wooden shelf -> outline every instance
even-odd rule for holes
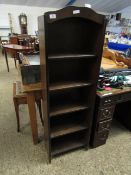
[[[84,82],[80,81],[82,82],[68,82],[54,83],[50,85],[49,90],[51,91],[62,90],[71,88],[75,88],[80,87],[89,86],[93,85],[93,83],[89,83],[82,81]]]
[[[94,54],[52,54],[48,56],[48,59],[53,59],[51,60],[56,59],[61,59],[59,60],[68,59],[74,59],[79,58],[77,59],[84,58],[91,59],[92,58],[96,58],[96,55]]]
[[[86,147],[84,146],[86,145],[84,141],[82,141],[79,139],[71,139],[73,140],[68,139],[70,140],[65,140],[65,141],[60,143],[60,142],[55,143],[52,147],[51,157],[52,155],[52,157],[56,156],[60,154],[67,153],[65,152],[71,151],[82,147]]]
[[[62,136],[67,134],[74,133],[80,131],[85,130],[88,128],[83,124],[77,123],[73,122],[75,123],[65,124],[64,123],[59,126],[54,126],[51,130],[51,139]]]
[[[74,112],[84,110],[90,108],[88,106],[84,105],[66,105],[62,106],[58,106],[52,109],[51,108],[50,117],[52,117],[63,114]]]

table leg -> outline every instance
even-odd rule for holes
[[[5,58],[7,66],[7,69],[9,73],[9,67],[7,55],[7,51],[5,50],[4,49]]]
[[[33,92],[31,93],[27,93],[27,100],[29,112],[30,120],[31,127],[33,140],[34,144],[37,144],[38,142],[38,129],[37,125],[36,112],[35,100],[35,96]]]

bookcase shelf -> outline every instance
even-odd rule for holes
[[[89,107],[85,105],[81,105],[77,104],[79,105],[70,105],[58,106],[56,107],[52,110],[51,111],[49,115],[51,116],[49,117],[52,117],[63,114],[70,113],[83,110],[88,109],[89,109]]]
[[[81,81],[82,82],[78,81],[79,82],[75,81],[77,82],[73,81],[75,82],[66,82],[54,83],[49,86],[49,90],[52,91],[62,90],[66,89],[75,88],[88,86],[92,86],[93,84],[93,83]]]
[[[83,7],[75,7],[71,6],[57,11],[44,13],[44,16],[39,17],[38,22],[40,46],[41,79],[45,85],[43,89],[43,99],[46,99],[43,103],[44,122],[44,129],[45,145],[47,149],[49,161],[50,163],[52,157],[79,148],[84,147],[88,148],[89,144],[91,127],[92,127],[93,112],[96,93],[96,87],[102,54],[106,21],[104,16],[96,13],[91,9]],[[73,10],[79,10],[80,14],[74,14]],[[57,18],[51,18],[51,14],[55,14]]]
[[[63,61],[61,60],[63,59],[84,59],[82,58],[87,59],[91,59],[96,58],[98,57],[94,54],[51,54],[53,55],[49,55],[48,58],[49,59],[51,60],[52,58],[53,60],[56,59]]]
[[[87,128],[84,124],[78,123],[77,123],[73,122],[75,123],[64,124],[64,123],[59,126],[54,127],[51,131],[51,139],[54,138],[58,137],[72,133],[84,130],[88,129]]]

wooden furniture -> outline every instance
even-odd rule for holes
[[[23,84],[32,84],[37,83],[41,81],[40,74],[40,57],[38,53],[36,55],[35,53],[32,55],[25,55],[21,53],[19,53],[18,56],[19,61],[20,65],[20,68],[22,79]]]
[[[16,67],[16,57],[18,56],[16,56],[18,52],[28,52],[33,50],[33,48],[31,47],[27,47],[14,44],[10,44],[6,45],[3,45],[4,52],[5,54],[5,58],[7,66],[8,73],[9,71],[9,67],[7,54],[9,53],[14,56],[15,65]]]
[[[31,38],[31,35],[23,34],[19,34],[11,36],[10,37],[10,43],[12,44],[14,44],[26,46],[28,45],[25,45],[25,41],[27,41],[31,40],[32,36]]]
[[[35,35],[34,37],[30,35],[24,34],[20,34],[22,35],[18,35],[10,36],[10,44],[15,44],[25,46],[34,48],[34,51],[37,51],[38,53],[39,49],[39,41],[37,37]]]
[[[101,59],[104,39],[105,23],[105,17],[96,13],[92,9],[75,7],[71,6],[57,11],[48,12],[43,16],[39,17],[38,22],[40,46],[41,74],[43,84],[45,85],[43,89],[43,96],[46,98],[43,104],[44,122],[45,125],[44,130],[45,144],[47,149],[49,160],[50,162],[52,157],[82,147],[88,148],[92,121],[96,89],[96,85]]]
[[[3,56],[4,55],[4,51],[3,46],[9,44],[9,41],[7,40],[2,40],[1,38],[0,43],[1,48],[2,52]]]
[[[19,42],[17,35],[15,36],[10,36],[10,44],[15,44],[20,45]]]
[[[119,119],[125,126],[127,128],[130,130],[131,130],[131,119],[130,114],[131,116],[131,111],[129,106],[131,105],[131,88],[127,88],[127,87],[123,89],[114,89],[110,91],[97,92],[96,99],[96,103],[94,117],[92,132],[91,141],[91,146],[94,148],[101,145],[105,144],[107,140],[109,133],[113,116],[116,115],[117,119]]]
[[[44,97],[42,95],[42,90],[44,85],[41,83],[34,83],[36,84],[24,85],[22,84],[23,93],[26,93],[27,97],[27,101],[29,113],[31,127],[33,140],[33,143],[36,144],[39,142],[38,135],[38,129],[37,122],[36,113],[36,109],[35,102],[40,99],[43,100],[44,100]]]
[[[129,106],[131,102],[131,88],[126,88],[122,89],[113,89],[110,91],[105,91],[97,92],[96,97],[95,111],[94,114],[93,125],[91,135],[90,144],[93,148],[97,147],[106,143],[110,130],[112,119],[114,116],[118,118],[130,131],[131,129],[131,120],[130,116],[131,112]],[[122,66],[118,66],[111,60],[103,57],[102,59],[101,66],[102,67],[107,70],[110,69],[120,69],[124,68]]]
[[[22,93],[21,82],[15,82],[17,83],[13,83],[13,98],[16,115],[17,121],[17,131],[20,132],[20,124],[19,109],[19,105],[23,104],[27,104],[27,95],[26,93]],[[44,125],[43,118],[42,118],[41,103],[41,97],[39,100],[38,98],[36,102],[39,110],[39,112],[42,125]]]
[[[21,15],[20,13],[19,20],[21,30],[21,34],[27,34],[28,33],[27,30],[27,18],[26,14],[22,13]]]
[[[37,75],[41,72],[37,71],[38,70],[34,71],[36,66],[40,66],[39,63],[39,57],[35,58],[37,59],[32,58],[33,56],[32,54],[31,57],[27,56],[25,56],[21,53],[19,53],[19,63],[20,63],[18,67],[21,74],[20,73],[22,80],[22,89],[25,94],[26,92],[27,97],[27,101],[28,105],[29,113],[31,124],[32,135],[34,144],[37,144],[39,139],[38,138],[38,129],[37,125],[36,114],[35,101],[38,101],[39,99],[43,100],[42,93],[41,95],[42,86],[43,86],[40,82],[40,80],[35,81],[37,76],[35,75],[35,71]],[[31,73],[32,70],[32,75]],[[31,68],[29,67],[31,66]],[[30,64],[31,62],[31,65]]]

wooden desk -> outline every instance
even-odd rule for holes
[[[37,123],[36,112],[35,101],[38,99],[42,99],[42,84],[40,83],[36,83],[38,84],[23,85],[23,93],[24,91],[27,95],[27,100],[29,112],[30,120],[31,128],[32,132],[33,142],[35,144],[37,144],[39,140],[38,139],[38,130]]]
[[[129,106],[130,104],[131,106],[131,89],[130,87],[126,87],[122,89],[113,89],[110,91],[97,91],[96,100],[95,110],[94,115],[93,125],[90,143],[93,148],[97,147],[101,145],[105,144],[109,134],[112,120],[113,116],[117,114],[117,118],[122,121],[122,122],[125,126],[127,128],[130,130],[131,130],[131,116],[130,118],[131,110]],[[103,68],[107,68],[108,66],[108,69],[110,64],[107,63],[109,62],[114,66],[109,67],[111,68],[117,68],[116,66],[115,63],[114,63],[107,59],[107,61],[106,63],[106,59],[103,59],[106,66],[106,67],[103,66]],[[122,68],[123,67],[118,67],[118,68]]]
[[[6,45],[3,45],[4,52],[5,54],[5,58],[7,66],[8,73],[9,71],[9,66],[8,62],[7,53],[9,53],[14,56],[15,65],[16,67],[16,58],[17,52],[27,52],[35,50],[31,47],[27,47],[14,44],[10,44]]]

